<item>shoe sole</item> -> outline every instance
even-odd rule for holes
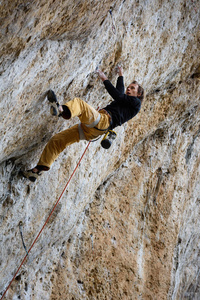
[[[53,104],[50,108],[50,111],[51,115],[56,116],[58,115],[58,110],[56,105],[56,103],[54,107]]]
[[[49,90],[47,94],[47,98],[49,102],[54,103],[54,102],[57,103],[57,101],[58,103],[57,98],[55,94],[52,90]]]
[[[22,170],[21,172],[20,170],[19,175],[20,175],[25,178],[30,180],[31,182],[35,182],[36,180],[36,178],[31,176],[29,177],[25,176],[25,175]]]

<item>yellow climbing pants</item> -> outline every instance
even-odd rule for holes
[[[68,146],[76,142],[78,142],[82,139],[87,140],[91,140],[96,138],[100,135],[102,135],[106,132],[98,130],[98,129],[105,130],[110,126],[111,118],[109,114],[103,109],[98,111],[85,102],[79,98],[75,98],[65,104],[69,109],[71,113],[71,118],[77,116],[81,123],[74,126],[57,134],[51,138],[45,147],[43,151],[40,159],[37,165],[40,166],[44,166],[50,168],[52,164],[61,152]],[[97,128],[99,128],[95,130],[94,126]]]

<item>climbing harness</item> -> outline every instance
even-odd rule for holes
[[[81,162],[91,142],[89,142],[86,147],[74,170],[71,175],[64,188],[57,201],[48,217],[45,222],[40,231],[34,240],[28,251],[26,249],[26,254],[17,270],[9,284],[5,291],[0,299],[1,300],[2,300],[10,287],[12,283],[16,277],[18,273],[25,261],[28,256],[28,255],[37,241],[41,234],[47,224],[49,220],[56,208],[66,189],[75,173]],[[22,224],[21,222],[20,227]]]
[[[101,118],[101,117],[100,113],[97,118],[93,123],[89,124],[85,124],[86,127],[90,128],[94,128],[99,122]]]
[[[115,131],[111,130],[112,126],[112,118],[111,113],[104,109],[100,109],[99,112],[102,111],[103,111],[108,115],[110,119],[110,123],[109,127],[104,129],[100,129],[97,127],[96,126],[99,122],[101,117],[100,113],[98,117],[92,124],[86,125],[85,123],[84,125],[89,128],[94,128],[97,130],[105,133],[104,137],[101,142],[101,146],[105,149],[109,149],[111,145],[113,140],[115,139],[117,135]],[[80,122],[78,126],[79,136],[80,140],[85,140],[85,137],[84,132],[81,126],[81,124]],[[90,141],[90,142],[94,142],[100,139],[101,138],[101,134],[100,136]]]
[[[94,128],[96,129],[95,125],[96,126],[99,122],[101,117],[100,113],[97,118],[93,123],[89,124],[83,124],[87,127],[90,128]],[[81,126],[81,123],[79,123],[78,126],[79,136],[80,140],[85,140],[85,137],[84,132]]]
[[[23,224],[21,220],[19,223],[19,228],[22,241],[22,243],[28,257],[28,252],[26,246],[24,242],[23,236],[22,229]]]

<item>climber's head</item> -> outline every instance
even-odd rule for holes
[[[129,85],[126,90],[126,95],[133,96],[137,97],[138,98],[142,101],[144,98],[144,89],[139,85],[137,81],[134,81],[130,84]]]

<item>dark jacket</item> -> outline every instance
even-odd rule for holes
[[[117,84],[115,88],[108,79],[103,82],[104,84],[106,89],[111,96],[114,100],[108,105],[104,108],[111,116],[112,118],[112,123],[111,127],[112,129],[116,127],[121,125],[134,117],[140,110],[141,106],[141,102],[139,98],[133,96],[129,96],[125,94],[123,78],[123,76],[119,76],[117,80]]]

